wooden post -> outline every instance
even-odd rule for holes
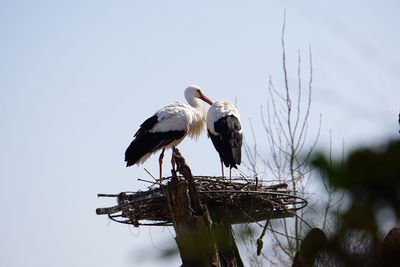
[[[199,193],[197,190],[190,168],[186,165],[185,161],[176,148],[173,152],[177,166],[177,170],[184,176],[185,180],[179,180],[175,171],[172,171],[172,178],[168,186],[167,203],[169,212],[173,222],[176,235],[176,240],[184,267],[230,267],[243,266],[238,250],[234,241],[231,226],[226,218],[218,217],[221,213],[217,211],[212,211],[214,223],[207,207],[202,204]]]
[[[220,258],[221,266],[231,266],[244,267],[244,266],[234,239],[233,232],[230,221],[226,216],[224,212],[218,208],[214,207],[210,207],[211,217],[213,221],[213,226],[214,238],[218,251]]]

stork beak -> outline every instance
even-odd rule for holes
[[[199,98],[210,105],[214,104],[213,103],[209,98],[202,94],[201,94]]]

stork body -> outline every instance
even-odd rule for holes
[[[202,92],[200,87],[196,86],[189,86],[185,91],[185,97],[188,103],[176,102],[170,104],[159,110],[152,116],[143,122],[140,126],[139,130],[135,133],[134,138],[126,150],[125,155],[126,167],[136,164],[143,164],[153,153],[162,150],[159,160],[160,168],[160,181],[162,177],[162,161],[164,150],[178,145],[187,135],[192,138],[198,138],[203,131],[205,126],[205,112],[199,100],[203,100],[211,105],[212,103]]]
[[[224,177],[223,165],[230,168],[230,177],[231,175],[231,169],[236,168],[241,162],[241,150],[243,137],[241,127],[239,112],[233,104],[227,101],[215,101],[207,113],[206,121],[208,134],[212,141],[212,142],[220,157],[222,176]]]

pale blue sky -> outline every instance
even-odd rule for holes
[[[123,153],[141,122],[166,103],[183,99],[183,91],[188,84],[199,84],[211,99],[236,99],[242,115],[244,133],[249,137],[249,117],[254,121],[256,131],[260,130],[259,109],[265,102],[269,74],[280,85],[282,76],[280,38],[284,9],[287,13],[286,41],[291,84],[296,80],[297,49],[307,58],[308,46],[312,46],[314,65],[313,129],[317,126],[317,118],[322,112],[323,124],[320,147],[326,147],[331,129],[335,144],[340,146],[343,138],[348,147],[364,144],[379,143],[387,137],[395,137],[398,127],[396,120],[400,101],[399,4],[398,0],[376,1],[287,1],[132,1],[34,1],[0,0],[0,166],[2,217],[0,223],[0,266],[14,267],[25,266],[166,266],[154,260],[159,252],[156,248],[165,249],[173,239],[168,229],[144,228],[130,232],[127,226],[107,222],[107,218],[95,216],[95,208],[114,204],[97,198],[95,194],[144,189],[144,185],[135,179],[148,177],[142,167],[124,168]],[[206,135],[196,142],[186,140],[180,147],[195,174],[219,175],[218,157]],[[156,156],[143,165],[153,173],[158,173]],[[172,266],[178,266],[178,259],[173,259]]]

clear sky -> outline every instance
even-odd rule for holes
[[[345,140],[347,147],[369,144],[378,144],[387,138],[397,137],[397,117],[400,107],[400,57],[399,48],[400,4],[398,0],[375,1],[316,1],[136,1],[34,1],[0,0],[0,172],[2,213],[0,223],[0,266],[14,267],[25,266],[98,266],[166,266],[156,260],[160,250],[166,249],[173,240],[172,230],[151,228],[130,229],[126,226],[108,222],[106,218],[95,215],[95,208],[115,203],[96,198],[96,194],[145,189],[145,184],[137,182],[137,178],[149,178],[142,167],[125,168],[123,160],[124,151],[141,122],[164,105],[183,98],[183,91],[188,84],[199,84],[211,99],[236,99],[242,118],[245,136],[249,136],[249,117],[253,121],[257,133],[261,129],[259,110],[266,100],[269,74],[279,84],[282,80],[280,38],[284,9],[287,13],[286,40],[290,83],[296,83],[297,50],[306,58],[310,44],[313,52],[314,84],[312,128],[317,127],[318,115],[322,114],[323,125],[319,147],[326,148],[331,129],[336,146]],[[218,155],[205,135],[196,142],[185,140],[180,147],[195,174],[219,175]],[[152,157],[143,166],[157,174],[157,157]],[[168,265],[179,266],[176,257]]]

